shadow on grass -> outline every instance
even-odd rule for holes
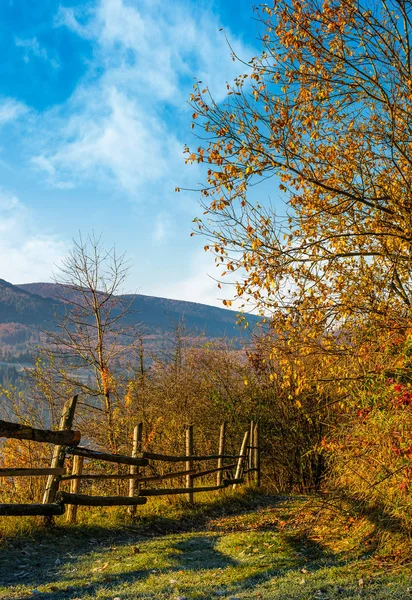
[[[290,537],[287,543],[292,554],[287,556],[267,557],[263,565],[255,564],[252,568],[252,574],[242,578],[242,571],[234,572],[234,580],[230,583],[215,584],[215,576],[204,574],[204,570],[214,572],[243,566],[243,561],[227,555],[218,549],[221,535],[213,534],[207,535],[192,536],[187,539],[172,541],[167,550],[168,567],[162,567],[158,574],[167,576],[160,582],[158,591],[149,592],[155,597],[157,593],[170,598],[176,596],[170,576],[175,577],[177,573],[190,572],[205,575],[202,590],[196,590],[198,600],[204,600],[219,596],[232,595],[255,587],[268,579],[276,577],[281,578],[291,571],[298,571],[303,565],[307,565],[308,557],[303,558],[297,555],[297,551],[306,551],[310,548],[310,556],[320,560],[331,561],[332,555],[319,544],[304,537]],[[65,576],[70,584],[64,588],[35,593],[35,597],[45,600],[89,597],[93,598],[102,592],[108,598],[116,597],[123,586],[141,582],[154,574],[157,570],[147,567],[103,576],[97,581],[78,584],[75,574],[72,578]],[[49,578],[52,574],[45,564],[44,577],[38,573],[22,582],[27,586],[34,587],[43,583],[50,583]],[[25,592],[18,600],[28,600],[33,598],[33,594]],[[320,566],[313,564],[309,567],[313,573]],[[54,581],[58,581],[59,572],[54,570]],[[179,584],[179,589],[186,588],[191,584]],[[340,561],[336,559],[333,564],[338,565]],[[107,552],[108,548],[102,548],[102,552]],[[64,565],[59,564],[58,570]]]
[[[113,546],[119,547],[136,544],[140,541],[169,534],[203,530],[211,520],[224,516],[255,512],[258,508],[276,504],[283,499],[255,493],[237,497],[224,497],[209,503],[203,503],[193,507],[181,504],[182,514],[166,517],[155,515],[142,516],[116,527],[109,527],[81,524],[74,526],[57,525],[51,528],[39,526],[28,532],[5,535],[0,540],[0,585],[4,586],[21,584],[33,587],[55,581],[61,568],[92,552],[99,550],[103,551]]]
[[[148,515],[138,518],[133,525],[140,534],[149,536],[196,531],[206,529],[213,520],[218,518],[253,513],[262,508],[273,507],[286,500],[285,496],[276,496],[252,491],[241,496],[233,496],[229,495],[210,502],[203,502],[197,505],[189,506],[183,500],[180,505],[183,511],[181,515],[175,516]]]
[[[348,504],[351,508],[359,514],[367,518],[378,530],[394,533],[400,533],[406,535],[409,533],[405,528],[405,524],[401,519],[390,514],[390,512],[381,504],[376,502],[371,504],[362,499],[357,498],[355,495],[345,490],[346,491],[339,491],[338,499]]]
[[[175,564],[175,568],[195,571],[200,570],[223,569],[229,567],[234,567],[238,565],[238,561],[219,551],[216,546],[221,536],[197,536],[193,538],[180,541],[172,545],[173,551],[170,557]]]
[[[61,600],[88,597],[93,598],[102,593],[109,598],[117,597],[119,588],[143,581],[154,575],[153,564],[144,565],[140,570],[129,564],[120,573],[91,575],[100,555],[101,560],[108,558],[113,547],[132,546],[144,541],[149,545],[164,535],[200,531],[204,530],[213,519],[254,513],[260,508],[276,508],[286,497],[255,495],[240,498],[226,498],[219,502],[188,509],[186,513],[173,517],[142,517],[127,526],[115,529],[95,526],[56,527],[50,530],[38,529],[30,536],[9,537],[0,548],[0,585],[13,587],[14,598],[25,600],[36,598],[47,600]],[[220,595],[233,595],[255,587],[272,578],[284,578],[291,570],[298,573],[303,567],[313,573],[327,566],[337,567],[347,563],[346,557],[333,553],[308,535],[290,532],[280,533],[283,543],[281,555],[266,555],[260,564],[257,555],[250,554],[251,559],[234,557],[220,551],[217,545],[221,538],[220,534],[209,530],[209,534],[192,536],[181,540],[171,540],[166,549],[167,566],[162,568],[160,575],[173,574],[180,571],[198,573],[209,570],[234,569],[232,583],[217,585],[212,577],[204,576],[204,589],[197,591],[197,598],[205,600],[213,597],[218,586]],[[90,578],[81,571],[76,572],[76,567],[90,554]],[[166,576],[161,592],[175,596]],[[28,593],[27,588],[32,590],[47,583],[51,589],[43,592]],[[15,596],[19,585],[26,587],[23,594]],[[269,528],[276,531],[275,519]],[[0,600],[11,597],[0,593]],[[56,584],[68,583],[60,590]],[[245,567],[250,574],[243,576]],[[260,526],[252,528],[255,532],[260,530]]]

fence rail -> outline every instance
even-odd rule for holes
[[[65,475],[67,469],[63,468],[0,468],[0,477],[30,477],[34,476],[57,475]]]
[[[37,429],[26,425],[0,420],[0,437],[13,438],[23,440],[28,440],[59,445],[75,445],[79,443],[81,438],[80,431],[64,430],[60,430],[56,431],[52,430]]]
[[[53,518],[63,514],[68,505],[67,520],[75,523],[78,506],[127,506],[131,515],[135,514],[136,506],[145,504],[150,496],[178,495],[186,494],[188,501],[193,503],[195,494],[205,492],[218,491],[244,483],[246,476],[249,483],[260,484],[260,456],[258,424],[251,421],[249,430],[244,433],[239,454],[227,454],[225,450],[227,423],[222,423],[219,433],[219,448],[217,454],[199,455],[194,454],[193,426],[189,426],[186,431],[186,454],[181,456],[151,452],[142,450],[143,424],[139,423],[134,430],[131,456],[98,451],[78,445],[81,439],[80,432],[72,430],[73,421],[78,397],[76,395],[65,403],[58,431],[38,429],[25,425],[0,420],[0,437],[49,443],[55,445],[51,467],[47,468],[0,468],[0,477],[19,477],[48,476],[47,482],[42,504],[0,504],[0,516],[44,516],[49,523],[53,523]],[[80,488],[82,480],[129,480],[129,496],[102,496],[82,494]],[[83,459],[95,460],[129,466],[129,473],[83,473]],[[185,462],[185,469],[157,475],[144,476],[139,468],[148,466],[150,462],[176,463]],[[185,487],[178,487],[151,489],[142,487],[142,484],[185,477]],[[194,485],[195,480],[216,473],[216,485]],[[217,467],[198,469],[193,463],[217,460]],[[67,455],[74,456],[72,473],[68,473],[64,465]],[[66,482],[70,482],[70,492],[60,490],[60,485]],[[233,461],[225,466],[224,461]]]
[[[147,458],[135,457],[117,454],[106,453],[97,451],[82,447],[69,447],[66,449],[66,453],[70,455],[80,456],[86,458],[94,459],[102,461],[111,462],[118,464],[122,464],[140,466],[146,466],[150,463]]]
[[[62,503],[53,503],[51,504],[0,504],[0,516],[39,516],[50,517],[63,515],[65,511],[65,505]]]

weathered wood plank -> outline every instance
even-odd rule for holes
[[[26,425],[0,420],[0,437],[10,438],[55,444],[56,445],[75,445],[80,442],[81,436],[79,431],[65,430],[51,430],[39,429]]]
[[[189,490],[190,492],[195,493],[218,490],[227,487],[227,486],[223,484],[219,486],[214,486],[194,487],[189,489],[185,487],[186,488],[152,489],[140,489],[140,496],[151,496],[172,495],[187,494]]]
[[[189,425],[189,426],[186,430],[186,452],[187,456],[186,465],[186,470],[193,470],[193,459],[191,458],[193,454],[193,425]],[[187,500],[189,503],[193,504],[194,498],[192,490],[193,488],[193,480],[192,475],[186,475],[186,476]]]
[[[255,480],[255,483],[258,488],[261,484],[261,467],[260,444],[260,436],[259,423],[256,423],[254,434],[254,443],[255,445],[253,449],[254,455]]]
[[[9,476],[18,477],[20,476],[25,477],[37,476],[58,475],[63,475],[67,472],[65,468],[0,468],[0,477],[5,477]]]
[[[143,431],[143,422],[140,422],[134,429],[133,437],[132,456],[133,458],[137,458],[142,451]],[[135,491],[139,489],[138,482],[136,481],[140,478],[135,478],[131,477],[129,481],[129,497],[135,497]],[[139,466],[135,465],[129,465],[129,474],[134,475],[139,475]],[[128,511],[131,516],[134,516],[136,512],[136,506],[130,506]]]
[[[189,471],[182,471],[170,472],[165,474],[145,477],[140,474],[133,474],[129,473],[125,474],[91,474],[71,475],[63,476],[62,480],[66,481],[75,479],[106,480],[121,480],[134,479],[142,483],[154,481],[158,481],[175,478],[196,473],[196,469]]]
[[[239,484],[244,482],[243,478],[239,478],[235,479],[224,479],[222,484],[218,486],[205,486],[193,487],[189,489],[185,487],[185,488],[154,489],[140,489],[140,496],[149,496],[172,495],[177,495],[187,493],[189,491],[192,493],[196,493],[219,490],[226,488],[231,485],[235,484]]]
[[[242,476],[241,478],[227,479],[224,480],[225,487],[232,485],[240,484],[244,483],[244,479]]]
[[[226,433],[226,429],[227,425],[225,421],[221,425],[219,435],[219,442],[218,453],[221,457],[218,459],[217,468],[218,468],[217,473],[216,485],[221,485],[222,483],[223,458],[220,458],[223,456],[225,449]]]
[[[73,397],[67,400],[63,408],[59,426],[59,431],[70,430],[73,424],[75,412],[78,400],[78,395],[74,395]],[[59,476],[50,475],[48,478],[45,491],[43,497],[43,504],[50,504],[55,502],[57,492],[59,488],[59,484],[60,480]],[[51,465],[52,468],[63,468],[66,454],[66,445],[55,445]],[[46,524],[51,525],[54,519],[46,519]]]
[[[114,506],[141,505],[146,503],[147,498],[138,496],[134,497],[124,496],[92,496],[80,494],[76,494],[65,492],[59,492],[59,499],[65,504],[70,504],[80,506]]]
[[[220,479],[220,483],[215,484],[217,485],[221,485],[222,484],[223,476],[222,478],[223,471],[227,470],[232,469],[236,467],[236,463],[232,463],[225,466],[212,468],[213,469],[202,470],[204,471],[198,471],[194,474],[193,478],[197,478],[205,476],[210,474],[217,473],[221,476]]]
[[[149,463],[147,458],[135,458],[130,456],[124,455],[107,453],[101,452],[78,446],[79,447],[67,447],[67,454],[81,456],[88,458],[109,462],[120,464],[134,465],[141,466],[145,466]]]
[[[254,466],[253,462],[254,458],[252,447],[254,444],[254,435],[255,425],[253,420],[251,420],[250,423],[249,438],[249,442],[247,447],[248,457],[247,464],[244,469],[244,473],[247,473],[247,480],[248,484],[251,484],[251,475],[248,469],[252,469]]]
[[[148,459],[161,461],[168,462],[185,462],[188,460],[188,456],[175,456],[143,451],[142,454],[143,457]],[[217,454],[215,455],[194,455],[189,457],[193,461],[213,460],[224,459],[239,459],[240,455]]]
[[[249,431],[246,431],[244,435],[240,452],[240,456],[238,460],[235,477],[236,480],[239,479],[242,472],[243,464],[244,460],[247,459],[247,455],[246,450],[248,444],[249,438]],[[233,485],[233,489],[235,489],[237,484],[235,482]]]
[[[74,456],[73,460],[72,475],[76,476],[76,475],[80,476],[82,473],[84,458],[81,456]],[[69,505],[67,510],[66,521],[69,523],[76,523],[77,517],[77,505]],[[70,493],[75,494],[79,494],[81,482],[79,478],[77,478],[70,481]]]
[[[52,503],[50,504],[0,504],[0,516],[42,516],[49,517],[62,515],[65,511],[65,506],[61,503]]]

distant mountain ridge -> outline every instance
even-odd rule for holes
[[[52,318],[59,303],[49,297],[40,295],[10,283],[0,278],[0,324],[5,323],[18,323],[28,325],[43,326],[48,318]]]
[[[137,294],[128,294],[122,296],[130,305],[131,311],[124,320],[125,324],[141,325],[143,335],[156,336],[171,332],[174,325],[184,320],[188,332],[192,331],[198,335],[202,334],[207,338],[217,338],[226,337],[230,339],[246,337],[244,329],[236,324],[238,317],[235,311],[192,302],[162,298]],[[50,328],[54,321],[54,315],[63,312],[70,290],[61,285],[52,283],[34,283],[14,285],[0,279],[0,324],[15,323],[38,329]],[[248,315],[248,321],[252,327],[260,321],[259,317],[252,315]]]

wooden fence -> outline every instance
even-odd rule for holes
[[[48,476],[42,504],[0,504],[0,516],[44,516],[50,522],[54,521],[52,517],[64,514],[67,506],[67,522],[76,522],[77,506],[128,506],[130,514],[134,514],[138,505],[145,504],[149,496],[174,495],[185,494],[188,501],[193,504],[195,493],[216,491],[244,483],[246,477],[249,483],[260,486],[260,449],[258,424],[251,421],[249,430],[244,433],[239,455],[225,454],[226,423],[221,424],[218,453],[213,455],[195,455],[193,451],[193,425],[186,429],[186,450],[184,455],[178,456],[149,452],[142,450],[143,424],[139,423],[134,429],[133,442],[130,456],[97,451],[80,446],[81,436],[79,431],[73,431],[72,428],[78,396],[75,396],[65,403],[58,431],[36,429],[28,426],[0,420],[0,437],[13,438],[54,444],[54,451],[50,468],[0,468],[0,477]],[[81,480],[129,480],[128,496],[94,496],[81,493]],[[129,466],[129,474],[103,474],[83,473],[84,458]],[[164,463],[185,463],[185,470],[175,470],[160,475],[144,476],[141,469],[156,461]],[[143,484],[172,479],[185,477],[185,487],[157,488],[153,489],[145,488]],[[195,481],[212,474],[216,474],[216,485],[195,485]],[[194,462],[218,461],[216,467],[198,469],[194,468]],[[71,473],[67,473],[65,462],[67,456],[73,456],[73,464]],[[61,484],[67,481],[71,484],[69,493],[60,489]]]

